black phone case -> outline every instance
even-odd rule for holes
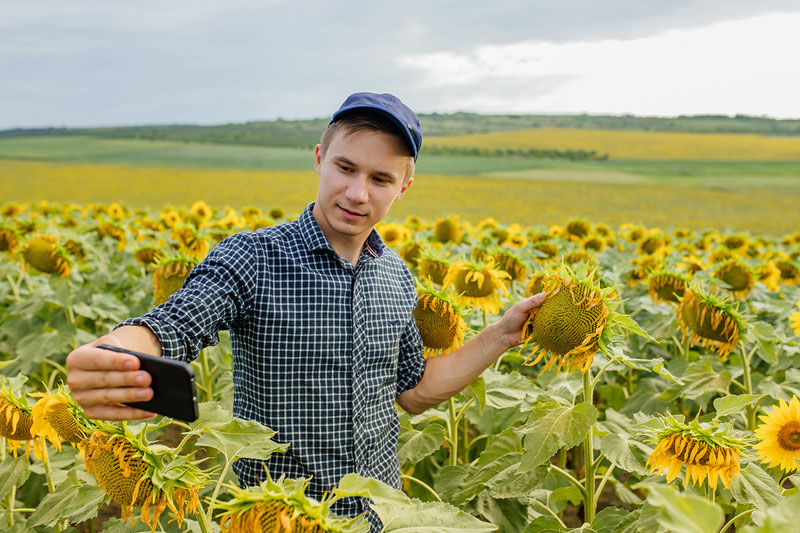
[[[152,381],[150,386],[154,392],[153,398],[149,401],[124,403],[125,405],[153,412],[173,418],[189,422],[196,420],[199,416],[193,368],[188,364],[170,359],[153,356],[113,346],[102,344],[98,348],[136,356],[140,362],[140,369],[148,372],[151,376]]]

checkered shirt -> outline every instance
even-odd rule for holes
[[[417,385],[425,368],[422,342],[412,314],[417,301],[413,279],[399,256],[385,245],[375,230],[370,233],[355,268],[334,251],[311,214],[312,202],[297,220],[281,225],[235,234],[220,243],[193,269],[180,290],[166,302],[140,317],[127,320],[120,325],[147,325],[160,340],[163,356],[188,362],[194,359],[203,347],[218,343],[218,330],[230,329],[233,354],[234,416],[257,421],[277,431],[275,441],[291,444],[287,453],[274,455],[265,463],[274,479],[283,474],[290,478],[312,477],[306,494],[318,499],[345,475],[353,472],[400,487],[397,452],[398,422],[394,401],[397,395]],[[264,478],[263,461],[243,458],[233,465],[242,485],[254,485]],[[352,516],[366,510],[365,500],[347,497],[333,507],[334,512]]]

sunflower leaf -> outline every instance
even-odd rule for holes
[[[742,504],[751,504],[760,510],[764,511],[771,506],[777,505],[784,500],[780,488],[775,480],[764,470],[754,463],[749,463],[745,468],[741,469],[739,474],[731,483],[730,489],[732,494],[736,501]]]
[[[223,453],[228,461],[234,458],[243,457],[266,460],[275,452],[284,453],[290,445],[277,443],[271,440],[275,431],[254,421],[233,418],[223,425],[203,428],[196,445],[212,447]]]
[[[426,425],[421,430],[416,428],[412,425],[408,415],[402,415],[400,418],[400,433],[398,438],[397,449],[399,460],[401,465],[412,465],[417,463],[440,449],[444,441],[445,425],[440,421],[436,421]]]
[[[743,395],[729,395],[715,399],[713,403],[716,413],[716,418],[723,416],[728,416],[742,412],[749,406],[758,404],[766,395],[741,394]]]
[[[30,474],[29,461],[25,460],[21,460],[8,455],[0,465],[0,499],[5,499],[13,487],[18,487],[24,484],[27,480]]]
[[[523,436],[523,445],[524,451],[517,473],[523,473],[531,470],[544,463],[559,450],[563,448],[569,449],[580,443],[592,427],[597,419],[597,410],[590,403],[580,403],[574,406],[565,406],[549,403],[533,410],[526,425],[519,429],[518,433]]]
[[[98,486],[75,481],[63,483],[53,492],[48,494],[38,503],[36,511],[31,515],[26,524],[29,529],[41,525],[52,526],[64,519],[72,522],[80,522],[97,516],[100,507],[107,497],[104,490]]]
[[[682,493],[671,487],[660,485],[650,485],[650,494],[647,501],[653,505],[660,508],[658,522],[670,532],[679,533],[706,533],[719,531],[723,523],[725,515],[720,506],[694,494]]]
[[[760,349],[756,350],[756,355],[765,362],[771,365],[777,364],[779,360],[776,352],[775,339],[776,334],[772,325],[766,322],[761,321],[754,323],[753,327],[749,328],[744,338],[750,342],[756,342]]]

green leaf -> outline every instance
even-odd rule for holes
[[[744,411],[748,406],[757,405],[760,400],[767,396],[763,395],[741,394],[743,395],[729,395],[715,399],[713,403],[716,413],[716,417],[729,416]]]
[[[784,533],[797,531],[798,521],[798,509],[800,509],[800,492],[784,499],[779,505],[771,507],[764,517],[763,523],[759,525],[750,525],[742,528],[741,533]],[[740,531],[737,524],[736,532]]]
[[[475,398],[476,404],[480,413],[483,413],[484,408],[486,404],[486,385],[483,377],[479,376],[467,387],[473,397]]]
[[[8,454],[0,465],[0,500],[4,500],[13,487],[18,487],[24,484],[27,480],[30,474],[29,463],[27,459],[23,457],[15,458]]]
[[[770,507],[780,504],[784,499],[781,493],[781,490],[776,481],[766,472],[756,464],[751,462],[745,468],[741,469],[739,475],[731,482],[730,489],[732,494],[736,501],[742,504],[751,504],[760,510],[765,511]]]
[[[191,428],[194,433],[207,427],[217,427],[222,426],[230,421],[233,417],[232,413],[224,408],[217,402],[204,402],[199,404],[198,409],[198,419],[190,423]]]
[[[130,523],[119,518],[112,518],[103,523],[103,533],[130,533],[149,532],[151,528],[137,519],[137,524],[135,527],[130,525]]]
[[[26,525],[30,528],[41,525],[52,526],[62,520],[67,520],[71,522],[80,522],[97,516],[100,507],[105,500],[106,495],[102,488],[94,485],[77,482],[65,482],[52,493],[46,495],[37,506],[36,510],[27,521]]]
[[[639,435],[633,436],[622,433],[610,433],[600,439],[598,445],[599,451],[614,464],[618,467],[628,472],[647,476],[649,472],[645,465],[648,458],[652,453],[654,447],[644,441],[646,437]]]
[[[659,510],[646,502],[642,506],[631,513],[617,525],[616,533],[640,533],[644,532],[653,533],[657,533],[664,530],[659,524],[658,519],[660,514]]]
[[[390,505],[396,505],[409,507],[413,506],[412,501],[401,491],[373,478],[365,478],[355,474],[347,474],[340,479],[338,486],[333,490],[336,495],[347,496],[366,497],[371,499],[375,504]]]
[[[548,514],[536,518],[532,521],[529,524],[523,533],[563,533],[568,531],[560,525],[556,519]]]
[[[496,409],[500,409],[512,407],[522,411],[527,411],[536,405],[538,397],[542,392],[531,379],[516,372],[502,373],[489,368],[482,375],[484,381],[486,405]]]
[[[197,441],[197,445],[210,447],[218,450],[223,453],[228,461],[238,458],[245,457],[262,460],[266,460],[275,452],[284,453],[290,445],[277,443],[271,440],[275,431],[257,422],[233,418],[225,424],[218,424],[211,427],[206,427],[201,430],[201,435]]]
[[[412,465],[417,463],[440,449],[444,441],[445,425],[439,421],[426,425],[420,430],[413,427],[407,415],[400,417],[400,433],[398,437],[397,450],[399,460],[401,465]]]
[[[646,370],[657,374],[675,383],[680,384],[682,383],[681,379],[672,374],[665,366],[664,359],[659,357],[650,359],[636,358],[627,357],[621,350],[620,353],[624,356],[618,357],[618,352],[614,352],[615,360],[622,362],[627,366],[639,370]]]
[[[730,385],[732,381],[731,373],[727,370],[719,372],[710,370],[706,371],[700,371],[684,374],[683,379],[684,385],[681,389],[681,394],[684,398],[694,400],[707,393],[713,392],[723,394],[727,394]]]
[[[771,365],[778,364],[778,357],[776,352],[775,339],[776,335],[773,326],[767,322],[759,321],[746,331],[745,338],[750,342],[756,342],[760,348],[756,351],[756,355],[765,362]]]
[[[597,418],[597,410],[590,403],[580,403],[574,406],[570,407],[550,403],[533,411],[526,425],[519,429],[518,433],[524,435],[523,442],[524,451],[518,472],[523,473],[531,470],[544,463],[558,451],[563,448],[569,449],[581,442],[586,435],[591,429]]]
[[[630,513],[623,509],[609,506],[598,512],[591,524],[591,528],[598,533],[617,533],[619,525],[627,518]]]
[[[375,504],[371,506],[378,515],[384,526],[383,531],[387,533],[395,532],[412,533],[475,533],[497,531],[497,526],[482,521],[475,517],[448,504],[437,502],[417,502],[412,506],[385,504]]]
[[[654,485],[650,487],[650,494],[647,500],[653,505],[660,508],[658,522],[668,530],[675,533],[717,533],[723,524],[725,514],[720,506],[694,494],[682,493],[671,487]]]

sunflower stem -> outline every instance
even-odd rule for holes
[[[40,436],[36,438],[38,439],[41,447],[42,453],[42,458],[44,466],[46,479],[49,491],[51,493],[55,491],[54,482],[53,484],[51,473],[51,468],[47,451],[46,444],[44,437]]]
[[[741,361],[743,373],[744,389],[746,394],[752,394],[752,385],[750,371],[750,358],[746,353],[743,345],[741,348]],[[755,430],[755,418],[756,408],[752,406],[748,406],[746,409],[747,429],[750,430]],[[750,357],[754,353],[755,349],[751,352]]]
[[[198,524],[202,533],[212,533],[212,528],[209,516],[207,516],[205,510],[203,509],[202,502],[198,501],[198,511],[196,514],[198,520]]]
[[[226,456],[226,463],[218,479],[211,497],[209,500],[209,505],[205,515],[205,519],[209,524],[212,519],[213,512],[216,506],[217,497],[219,493],[222,483],[235,459],[228,459]]]
[[[730,527],[732,527],[735,521],[742,517],[755,511],[756,509],[754,506],[753,508],[746,510],[730,519],[720,531],[720,533],[726,533]]]
[[[594,498],[594,506],[596,509],[601,494],[608,480],[615,469],[615,465],[611,464],[604,475],[599,484]]]
[[[450,451],[449,464],[453,466],[457,465],[458,443],[457,435],[458,425],[458,419],[456,415],[455,404],[455,400],[452,396],[448,401],[450,419],[449,420],[448,428],[449,432]]]
[[[584,522],[592,523],[595,515],[595,485],[594,472],[595,468],[593,444],[593,429],[590,427],[584,441],[584,460],[585,466],[584,487]],[[587,369],[583,375],[584,401],[593,405],[593,391],[591,369]]]
[[[585,489],[584,485],[568,472],[562,469],[556,465],[550,464],[549,469],[556,472],[560,474],[577,488],[580,490],[581,494],[585,497]]]
[[[432,494],[437,501],[442,502],[440,496],[428,485],[422,481],[412,476],[401,474],[400,479],[414,482],[418,484],[427,490],[431,494]]]
[[[534,500],[533,503],[540,507],[551,515],[555,519],[556,519],[560,526],[566,530],[567,527],[557,514],[546,505],[538,501]]]

